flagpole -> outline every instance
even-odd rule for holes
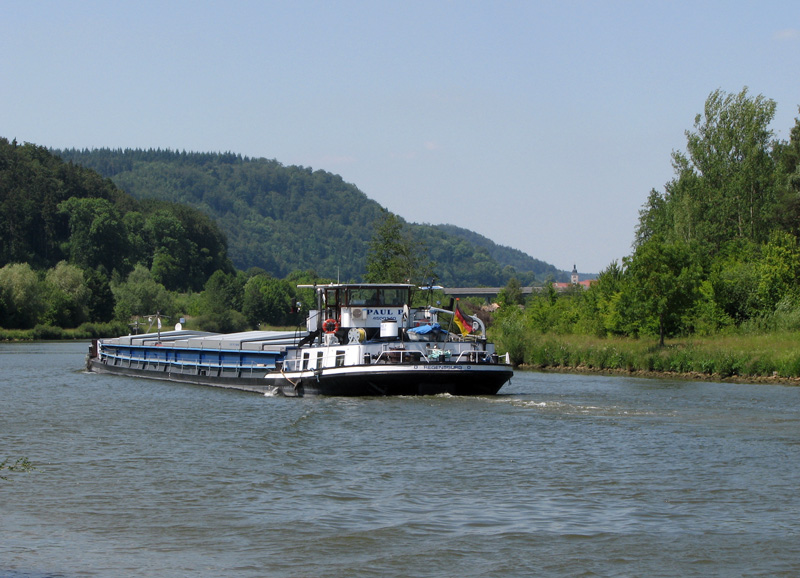
[[[447,330],[448,334],[452,332],[451,331],[452,325],[455,319],[455,311],[457,308],[457,303],[459,299],[460,298],[456,298],[456,304],[453,308],[453,311],[451,311],[451,315],[450,322],[449,322]]]

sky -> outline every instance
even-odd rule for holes
[[[630,254],[639,212],[652,188],[660,191],[674,176],[670,154],[685,150],[686,136],[711,92],[760,94],[778,103],[772,128],[777,138],[788,139],[800,105],[800,1],[533,0],[275,1],[90,1],[0,0],[0,137],[55,148],[157,148],[197,152],[232,152],[335,173],[389,210],[415,223],[448,223],[471,230],[565,270],[597,273]]]

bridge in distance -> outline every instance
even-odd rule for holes
[[[480,297],[484,298],[488,301],[497,296],[504,287],[455,287],[451,288],[444,288],[443,291],[446,295],[454,297]],[[520,287],[522,295],[529,295],[535,291],[541,291],[543,287],[529,287]]]

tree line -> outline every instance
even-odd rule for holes
[[[236,271],[227,254],[227,239],[218,226],[205,214],[186,205],[162,200],[137,200],[94,171],[59,159],[44,147],[0,139],[0,327],[8,329],[28,329],[36,327],[70,327],[115,321],[127,323],[131,316],[162,313],[166,315],[195,314],[209,326],[243,327],[264,322],[281,323],[291,321],[288,314],[295,296],[289,280],[276,281],[265,270]]]
[[[166,320],[169,327],[181,318],[190,317],[193,328],[207,331],[228,332],[256,329],[261,325],[280,326],[295,326],[303,322],[308,308],[313,305],[313,295],[307,290],[298,290],[296,285],[323,281],[313,272],[298,272],[284,279],[277,279],[262,270],[236,271],[227,272],[219,269],[212,274],[199,291],[169,291],[146,266],[138,263],[127,276],[114,275],[107,281],[96,269],[84,269],[62,260],[53,268],[37,271],[26,263],[7,264],[0,269],[0,329],[34,329],[33,337],[50,338],[65,335],[57,328],[78,328],[76,335],[80,337],[95,337],[129,332],[153,329],[156,317]]]
[[[770,126],[775,114],[776,102],[761,95],[751,96],[746,88],[734,95],[718,90],[710,94],[692,129],[686,131],[686,150],[672,152],[674,175],[662,191],[652,189],[642,209],[634,235],[633,254],[611,263],[587,290],[574,289],[560,294],[551,288],[529,297],[522,310],[518,282],[511,282],[503,292],[502,331],[518,362],[525,361],[524,336],[546,333],[637,336],[655,335],[663,346],[666,337],[749,331],[800,330],[800,119],[796,119],[788,141],[776,140]]]

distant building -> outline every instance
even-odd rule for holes
[[[593,281],[592,279],[581,281],[579,280],[579,276],[576,265],[574,263],[573,269],[571,273],[571,281],[568,283],[553,283],[553,286],[555,289],[560,291],[568,289],[574,286],[580,286],[584,289],[588,289]]]

